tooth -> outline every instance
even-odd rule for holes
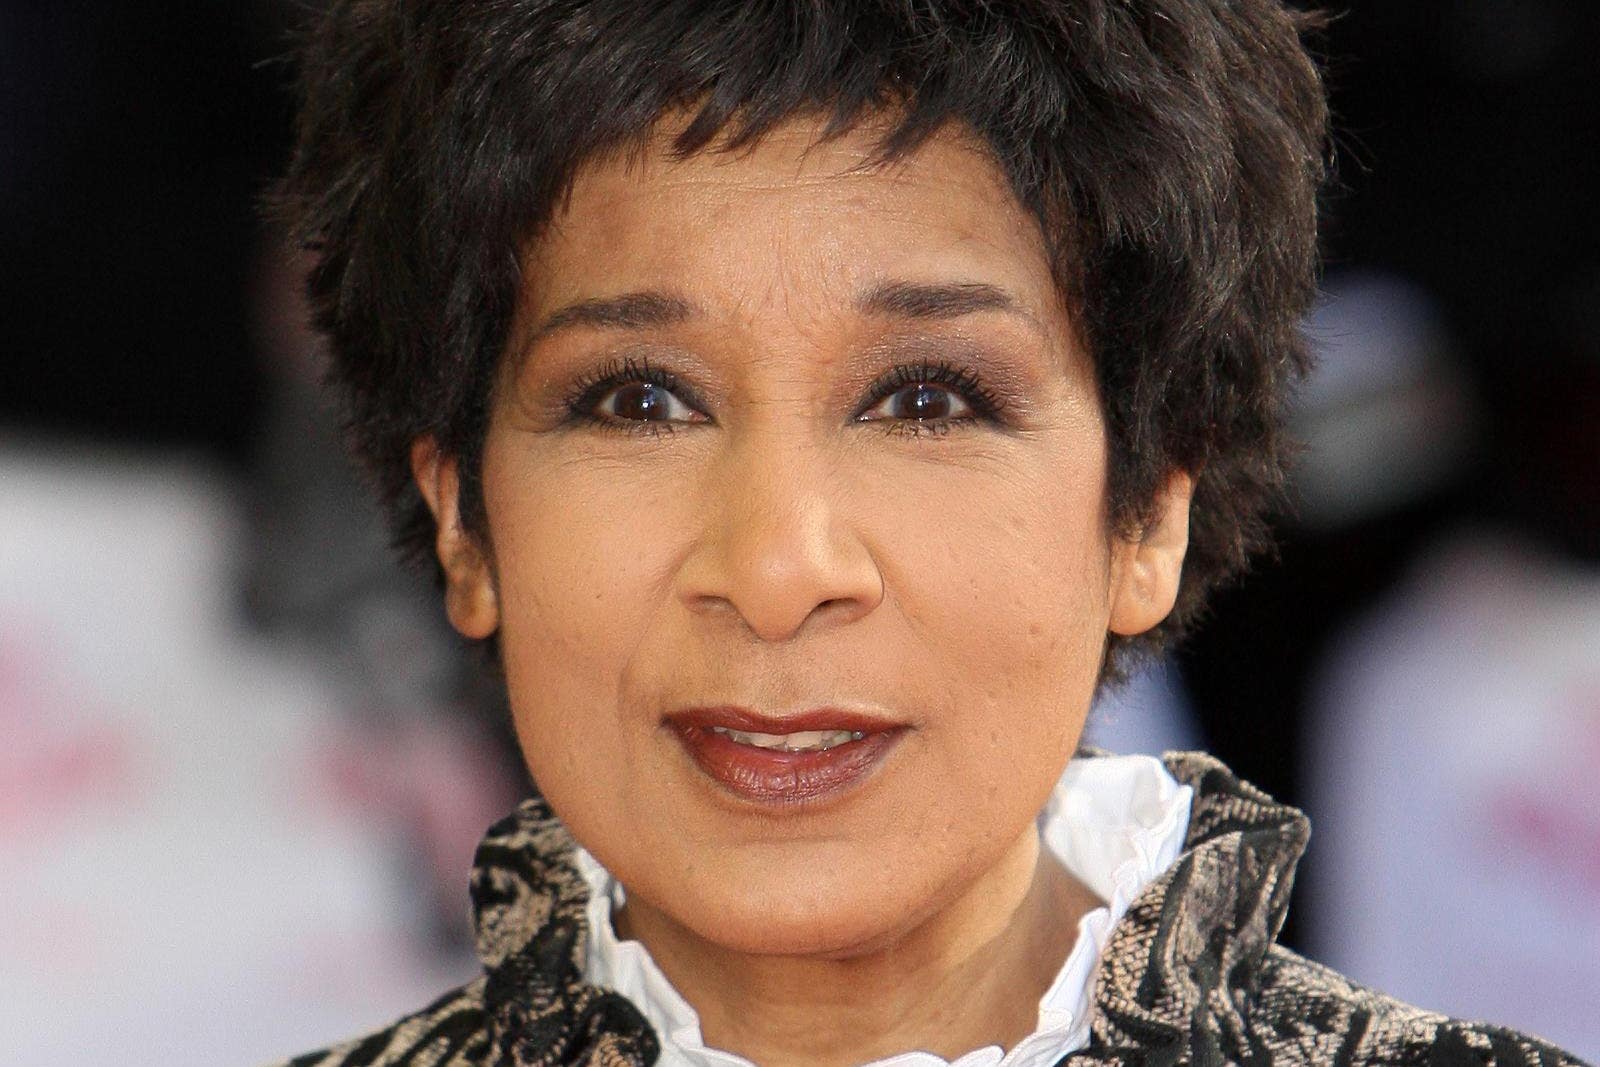
[[[862,731],[835,730],[827,731],[806,731],[783,735],[741,731],[714,725],[712,731],[737,743],[773,750],[796,752],[805,751],[825,751],[836,746],[863,739],[865,735]]]
[[[786,736],[752,732],[747,732],[730,729],[726,731],[728,737],[738,743],[771,749],[783,748]]]

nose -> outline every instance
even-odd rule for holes
[[[883,598],[883,580],[877,562],[851,522],[850,485],[839,462],[817,444],[774,444],[770,436],[749,439],[706,470],[703,533],[679,574],[679,588],[690,609],[698,613],[737,615],[755,636],[773,643],[792,638],[814,617],[840,625],[868,614]]]

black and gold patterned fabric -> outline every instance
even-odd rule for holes
[[[1577,1058],[1528,1035],[1420,1010],[1368,989],[1273,943],[1285,915],[1295,867],[1310,834],[1306,816],[1239,780],[1222,763],[1202,753],[1168,753],[1167,770],[1195,791],[1183,853],[1168,871],[1142,891],[1113,931],[1096,981],[1090,1043],[1061,1061],[1061,1067],[1210,1067],[1223,1064],[1349,1067],[1584,1067]],[[655,1061],[659,1047],[655,1033],[629,1000],[584,982],[587,887],[573,861],[573,841],[543,801],[532,798],[490,829],[477,854],[470,887],[485,975],[379,1033],[289,1061],[284,1067],[643,1067]]]

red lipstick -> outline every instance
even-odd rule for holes
[[[666,720],[701,771],[737,797],[760,804],[775,806],[814,803],[839,794],[861,781],[883,761],[905,731],[907,726],[838,709],[819,709],[781,717],[765,716],[744,708],[723,706],[711,708],[697,708],[669,715]]]

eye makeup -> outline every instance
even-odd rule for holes
[[[677,397],[685,404],[703,413],[707,405],[695,390],[672,372],[651,362],[647,355],[631,356],[611,358],[597,367],[584,372],[570,385],[562,402],[563,421],[568,424],[588,424],[610,431],[657,434],[674,432],[674,423],[667,420],[622,419],[600,415],[595,410],[610,393],[621,386],[637,383],[653,386]]]
[[[979,418],[996,419],[1006,406],[1006,400],[983,382],[975,371],[966,365],[939,358],[925,358],[912,362],[898,363],[874,380],[867,390],[868,398],[856,418],[903,388],[916,385],[940,385],[959,393]]]
[[[848,423],[876,426],[887,434],[919,437],[987,427],[1003,430],[1021,430],[1038,404],[1034,394],[1046,384],[1018,361],[1035,357],[1001,352],[967,337],[903,336],[876,343],[862,353],[843,387],[859,396],[841,413]],[[717,425],[717,407],[694,381],[674,367],[683,358],[695,364],[699,359],[656,346],[629,346],[599,355],[567,381],[551,382],[547,412],[564,429],[595,429],[629,435],[662,435],[704,424]],[[718,378],[718,390],[732,389],[729,383]],[[875,362],[883,369],[866,379]]]
[[[944,355],[925,355],[895,362],[865,386],[864,397],[850,417],[852,422],[883,425],[884,432],[908,436],[939,434],[984,425],[1005,426],[1003,415],[1012,400],[1008,392],[989,385],[976,362]],[[613,432],[656,435],[673,432],[684,425],[715,422],[702,395],[688,381],[643,354],[612,357],[579,375],[565,390],[558,406],[564,426],[591,426]],[[598,410],[617,389],[640,383],[668,394],[678,402],[706,417],[701,420],[622,418]],[[928,418],[864,417],[873,409],[898,393],[915,388],[933,389],[950,394],[965,409],[961,414]]]

